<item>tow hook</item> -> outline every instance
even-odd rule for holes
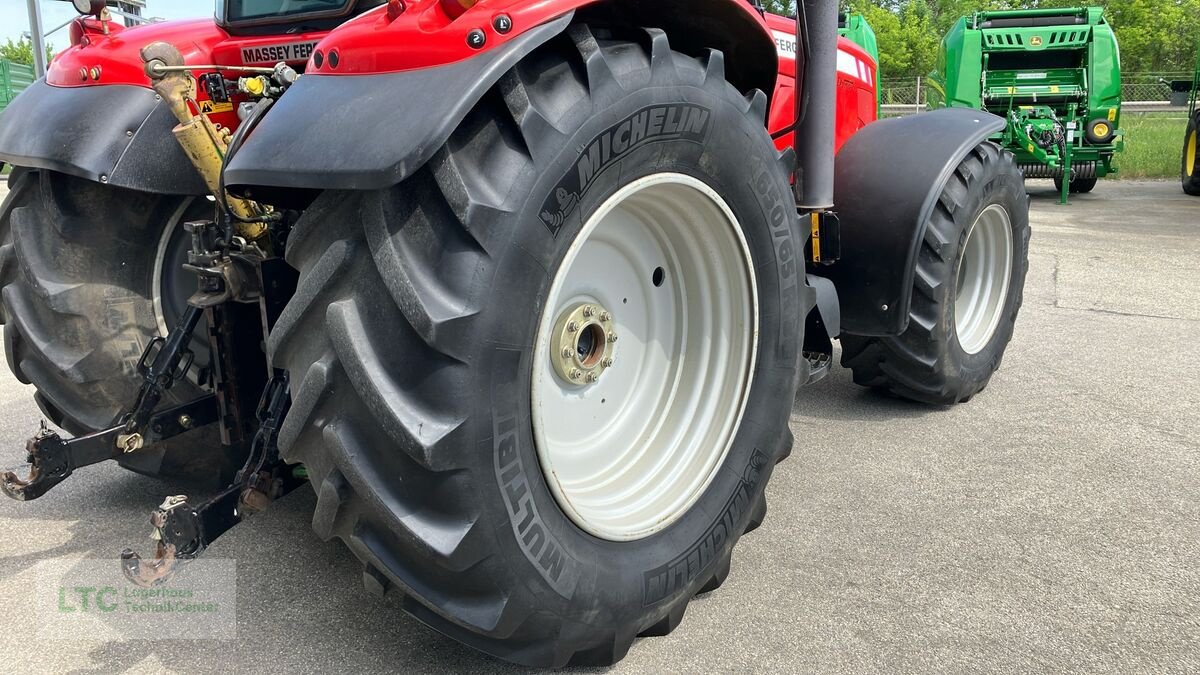
[[[306,480],[303,468],[289,466],[280,459],[277,446],[278,428],[290,404],[287,374],[280,372],[270,380],[260,400],[257,413],[259,428],[252,443],[250,455],[235,481],[215,497],[195,507],[189,503],[186,496],[169,497],[151,514],[150,521],[154,529],[150,536],[156,542],[153,560],[145,561],[136,552],[127,548],[121,553],[122,571],[128,580],[141,587],[153,587],[170,579],[178,569],[180,562],[196,559],[219,537],[246,518],[264,510],[278,498],[290,492]]]

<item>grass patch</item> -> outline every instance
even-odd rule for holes
[[[1186,115],[1181,113],[1127,113],[1122,116],[1121,127],[1125,134],[1125,151],[1116,156],[1114,162],[1119,170],[1115,177],[1128,179],[1143,178],[1177,178],[1179,174],[1184,133],[1187,123]]]

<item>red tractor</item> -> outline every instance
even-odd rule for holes
[[[286,0],[223,0],[214,21],[165,23],[123,30],[109,21],[101,0],[79,0],[71,46],[0,117],[0,160],[11,165],[10,193],[0,212],[4,336],[9,365],[56,426],[29,439],[27,470],[4,474],[2,490],[14,499],[36,499],[85,465],[113,459],[138,472],[228,484],[203,504],[172,496],[151,516],[159,538],[153,562],[125,552],[125,573],[138,584],[158,584],[239,521],[307,479],[318,496],[312,526],[320,538],[341,538],[362,561],[368,589],[397,591],[406,609],[431,626],[481,651],[525,665],[610,664],[622,658],[636,637],[670,633],[693,597],[722,585],[738,538],[764,521],[766,480],[794,446],[788,423],[797,387],[820,379],[832,364],[834,338],[857,383],[939,406],[966,401],[987,385],[1012,335],[1027,267],[1028,203],[1013,157],[987,140],[1005,121],[959,108],[874,123],[876,65],[859,48],[838,39],[834,0],[801,1],[798,18],[771,17],[744,0]]]

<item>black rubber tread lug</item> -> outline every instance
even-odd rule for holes
[[[392,585],[390,579],[377,567],[369,563],[364,565],[362,578],[363,578],[364,587],[370,594],[380,598],[385,597]]]
[[[312,527],[314,531],[322,540],[327,541],[334,537],[340,517],[343,512],[343,506],[347,504],[351,491],[343,475],[335,470],[327,473],[317,489],[317,504],[313,514]]]
[[[388,368],[379,359],[380,347],[372,344],[371,333],[365,326],[362,311],[353,298],[332,303],[327,310],[329,337],[352,386],[366,407],[388,435],[414,459],[427,469],[445,471],[456,467],[443,464],[448,453],[438,452],[438,446],[444,443],[456,445],[463,442],[465,416],[447,413],[417,397],[423,390],[393,380]],[[426,369],[431,378],[448,378],[454,375],[457,363],[429,349]]]
[[[671,634],[681,623],[687,608],[687,604],[681,604],[671,609],[669,613],[653,625],[639,633],[637,637],[662,637]]]
[[[37,173],[23,168],[14,168],[8,178],[8,193],[0,207],[0,287],[8,285],[17,271],[17,262],[15,256],[15,246],[10,237],[12,212],[19,205],[28,199],[28,191],[34,189],[37,183]],[[7,323],[6,310],[0,302],[0,325]]]
[[[659,29],[644,29],[644,33],[649,42],[647,50],[650,56],[650,64],[651,82],[677,82],[679,77],[674,53],[671,47],[667,33]]]
[[[408,572],[409,566],[395,556],[394,548],[385,543],[376,528],[360,520],[347,543],[374,567],[388,570],[393,574],[399,573],[399,581],[402,588],[426,598],[436,598],[442,601],[437,604],[453,615],[455,622],[469,627],[476,632],[486,634],[504,634],[514,629],[519,623],[514,612],[510,611],[508,596],[497,592],[488,594],[476,593],[455,593],[453,585],[442,587],[431,586],[424,578]]]
[[[573,42],[583,62],[587,78],[586,82],[589,89],[594,93],[600,91],[609,86],[616,85],[620,87],[620,83],[613,72],[606,55],[592,31],[586,24],[574,24],[568,28],[567,33]]]
[[[22,289],[14,285],[4,289],[3,294],[5,304],[12,310],[11,329],[21,336],[21,344],[29,349],[36,358],[53,366],[66,381],[79,386],[116,374],[112,369],[105,372],[89,372],[88,363],[97,361],[93,358],[94,350],[80,352],[59,344],[52,339],[43,336],[44,331],[35,330],[31,322],[37,315]],[[20,364],[24,368],[23,360]]]
[[[519,69],[514,69],[505,74],[499,82],[500,92],[511,117],[520,130],[525,151],[536,165],[543,165],[550,160],[550,148],[558,143],[538,142],[546,138],[561,139],[565,134],[531,100],[529,90],[521,78]],[[435,165],[435,175],[439,172]],[[544,148],[545,152],[539,154]]]
[[[745,96],[749,104],[748,114],[761,124],[765,124],[768,110],[768,100],[766,95],[760,90],[755,89]]]
[[[768,507],[765,493],[756,501],[745,529],[744,534],[752,532],[760,527],[766,518]]]
[[[788,175],[792,175],[795,170],[797,160],[797,156],[794,148],[789,147],[779,153],[779,163],[788,174]]]
[[[715,49],[707,49],[702,58],[702,64],[704,71],[705,83],[711,86],[718,86],[723,87],[728,86],[725,71],[725,57],[722,51]],[[746,96],[747,106],[744,110],[749,111],[753,103],[750,97]]]
[[[312,363],[304,374],[298,387],[292,387],[292,405],[280,428],[278,444],[284,458],[290,461],[306,463],[310,459],[292,450],[303,450],[298,443],[299,436],[312,425],[314,416],[318,413],[319,407],[330,392],[333,364],[331,359],[325,358]]]
[[[567,667],[607,667],[623,659],[631,648],[636,635],[631,633],[627,634],[615,633],[604,639],[602,643],[595,647],[577,652],[572,657],[568,663]]]
[[[464,287],[487,269],[486,255],[471,242],[460,241],[442,242],[446,250],[421,251],[417,248],[438,246],[430,243],[432,227],[423,214],[396,217],[407,224],[401,233],[389,234],[386,223],[388,219],[382,212],[375,212],[374,200],[368,202],[364,226],[375,267],[383,284],[412,327],[427,345],[447,344],[454,335],[465,331],[470,320],[478,311],[463,295],[468,289]],[[456,282],[441,275],[457,271],[462,275]],[[449,346],[442,351],[452,351]]]
[[[700,588],[697,592],[697,595],[710,593],[718,589],[725,581],[729,574],[731,566],[731,553],[725,553],[716,565],[714,573]]]
[[[286,349],[292,340],[305,340],[314,330],[309,321],[318,308],[322,309],[338,296],[339,289],[333,281],[345,276],[354,259],[357,243],[346,240],[336,240],[321,255],[315,265],[309,266],[299,280],[296,291],[278,318],[267,340],[267,355],[274,355]],[[283,367],[281,363],[275,367]]]

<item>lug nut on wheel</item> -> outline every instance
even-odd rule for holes
[[[602,307],[589,303],[581,303],[569,307],[561,313],[555,325],[553,341],[549,346],[552,363],[558,376],[576,387],[597,383],[605,370],[613,365],[613,344],[616,340],[616,333],[612,325],[612,315]]]

